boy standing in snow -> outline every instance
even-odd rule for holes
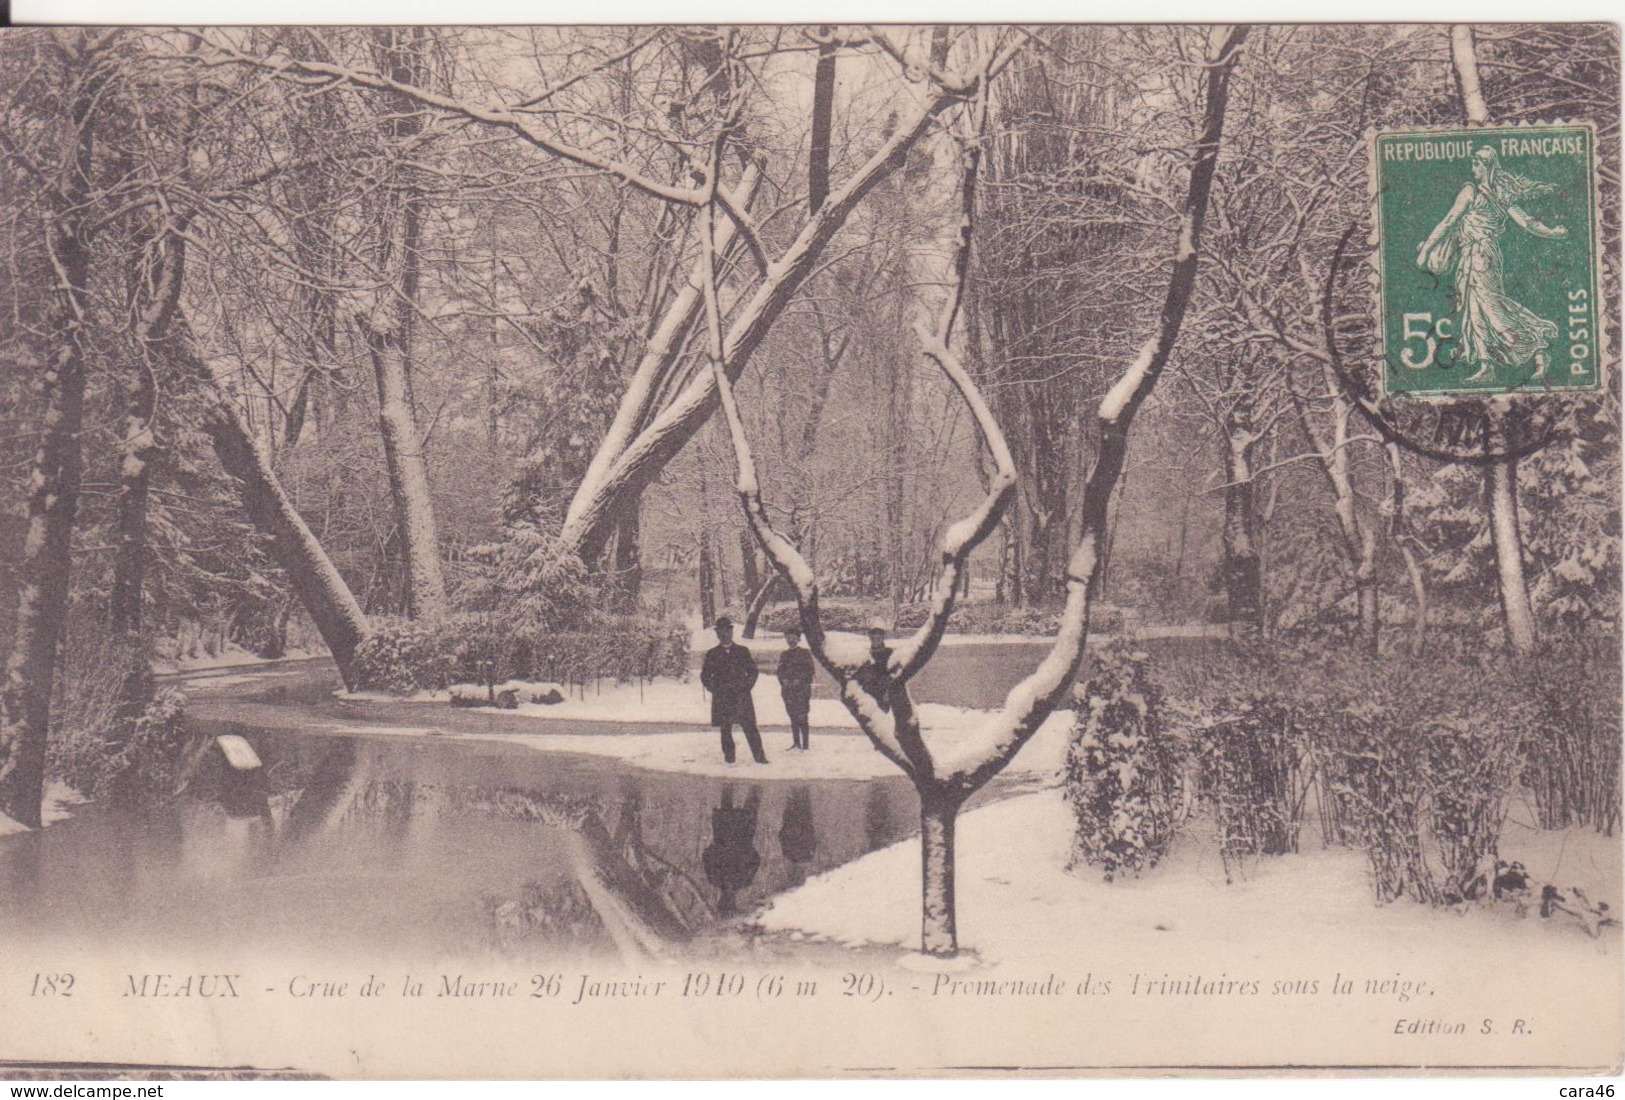
[[[714,627],[719,644],[707,652],[702,663],[701,684],[712,694],[711,721],[720,728],[722,752],[727,763],[735,761],[735,744],[731,730],[735,722],[741,726],[755,762],[767,764],[756,722],[751,690],[758,677],[758,669],[747,648],[732,642],[732,621],[724,616],[716,619]]]
[[[781,696],[791,725],[793,741],[792,748],[804,750],[809,749],[809,716],[811,687],[814,676],[814,663],[810,651],[800,646],[801,633],[798,629],[792,628],[785,631],[787,648],[778,661],[776,675],[780,684]]]

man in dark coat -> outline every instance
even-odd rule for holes
[[[732,621],[726,617],[719,617],[714,625],[719,644],[707,652],[702,663],[701,685],[712,694],[711,721],[720,728],[722,752],[727,763],[734,763],[736,750],[731,727],[740,724],[756,763],[767,763],[755,718],[751,690],[758,677],[758,668],[746,647],[733,643]]]
[[[793,741],[792,748],[805,750],[809,748],[809,716],[811,689],[815,671],[813,658],[810,651],[800,646],[801,633],[793,628],[785,631],[787,648],[779,659],[776,674],[780,684],[781,696],[791,725]]]

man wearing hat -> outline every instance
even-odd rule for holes
[[[809,715],[811,690],[815,672],[813,658],[809,650],[800,646],[801,631],[793,627],[783,632],[788,646],[779,659],[776,671],[782,698],[791,726],[793,741],[792,748],[805,750],[809,748]]]
[[[767,763],[755,718],[751,690],[758,677],[758,669],[747,648],[733,642],[733,624],[727,616],[716,618],[714,628],[719,644],[707,652],[702,663],[701,684],[712,695],[711,722],[720,728],[722,753],[729,764],[735,761],[735,744],[732,733],[734,723],[741,726],[756,763]]]
[[[893,651],[887,644],[888,625],[880,620],[873,620],[867,628],[870,647],[870,658],[868,663],[860,667],[853,677],[862,688],[877,701],[882,711],[890,711],[890,661]]]

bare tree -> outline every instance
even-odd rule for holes
[[[702,290],[697,274],[672,300],[621,403],[614,422],[573,499],[561,533],[566,546],[587,558],[594,556],[614,504],[623,494],[640,492],[715,409],[717,393],[713,372],[699,370],[687,384],[673,389],[667,379],[678,368],[681,338],[691,329],[701,307]],[[855,172],[833,188],[777,257],[759,266],[748,290],[740,291],[723,340],[723,367],[730,380],[736,380],[758,346],[815,267],[818,257],[866,195],[903,165],[908,149],[927,132],[937,117],[1004,67],[1014,54],[1019,42],[991,52],[969,70],[935,82],[929,91],[901,109],[889,135]],[[714,188],[732,226],[745,227],[727,201],[728,187]],[[868,40],[891,48],[887,31],[877,29]]]
[[[950,528],[944,538],[934,602],[926,623],[879,668],[832,646],[821,622],[817,579],[797,548],[773,528],[764,506],[749,442],[724,364],[725,349],[713,281],[706,298],[712,368],[735,452],[740,500],[759,542],[795,592],[809,649],[840,685],[842,699],[874,747],[912,780],[921,803],[922,871],[922,951],[946,957],[958,953],[954,879],[955,824],[962,803],[1003,769],[1049,715],[1072,684],[1082,659],[1092,600],[1101,582],[1111,499],[1126,462],[1130,426],[1169,360],[1195,286],[1199,246],[1221,140],[1230,78],[1248,31],[1242,27],[1211,32],[1206,53],[1202,119],[1190,158],[1176,250],[1156,331],[1097,407],[1100,453],[1086,481],[1080,536],[1067,571],[1067,599],[1057,639],[1035,672],[1014,687],[972,744],[940,756],[932,752],[909,693],[909,683],[933,657],[955,607],[968,554],[994,530],[1015,489],[1017,471],[1003,432],[973,379],[946,344],[958,306],[957,285],[936,333],[917,325],[922,351],[938,366],[965,403],[995,466],[985,496],[976,508]],[[968,246],[971,226],[962,226],[961,251]]]

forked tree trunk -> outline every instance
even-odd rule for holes
[[[379,404],[379,423],[395,514],[405,549],[407,573],[407,611],[410,618],[432,620],[442,617],[446,610],[446,589],[439,555],[437,529],[421,440],[410,402],[407,352],[401,331],[379,332],[369,328],[365,330],[373,364]]]
[[[843,702],[875,749],[910,777],[921,798],[922,854],[922,951],[945,958],[958,953],[954,890],[954,823],[959,805],[1006,767],[1070,690],[1083,657],[1092,603],[1101,583],[1111,504],[1125,465],[1132,421],[1167,364],[1195,288],[1200,240],[1222,135],[1230,76],[1249,28],[1236,27],[1211,34],[1202,127],[1193,149],[1177,244],[1157,329],[1101,401],[1097,413],[1101,447],[1082,493],[1079,543],[1067,569],[1067,598],[1055,642],[1035,671],[1012,688],[982,739],[955,746],[950,760],[934,758],[909,697],[908,682],[928,664],[943,639],[970,553],[997,527],[1014,493],[1017,471],[1004,434],[972,378],[947,346],[957,290],[939,336],[917,326],[923,352],[937,363],[964,400],[998,469],[979,507],[949,527],[944,539],[936,595],[926,621],[912,638],[897,647],[883,669],[834,655],[827,649],[815,575],[800,551],[773,527],[763,503],[755,464],[727,372],[714,280],[706,301],[712,371],[736,457],[738,491],[747,519],[774,565],[796,593],[803,631],[813,656],[840,683]],[[973,227],[962,226],[961,252]]]

